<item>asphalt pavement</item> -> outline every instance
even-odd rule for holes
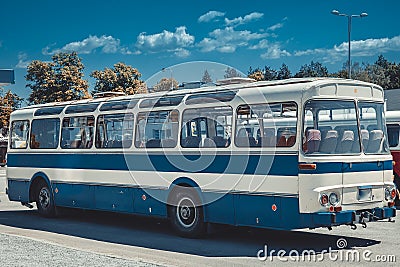
[[[2,266],[152,266],[274,266],[278,265],[315,266],[337,266],[341,265],[362,266],[397,266],[396,262],[400,261],[400,221],[391,222],[385,221],[370,223],[366,229],[360,227],[355,231],[346,226],[337,227],[330,231],[323,229],[291,231],[279,231],[219,225],[213,225],[209,235],[201,239],[187,239],[176,236],[166,220],[122,214],[62,209],[59,217],[54,219],[40,217],[34,209],[29,209],[16,202],[9,202],[5,193],[5,170],[0,168],[0,261]]]

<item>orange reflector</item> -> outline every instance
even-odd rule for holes
[[[392,161],[392,165],[395,166],[396,165],[396,161]]]
[[[396,196],[396,190],[394,187],[391,192],[391,197],[393,200]]]
[[[147,199],[146,195],[143,194],[142,196],[142,200],[145,201]]]
[[[316,164],[306,163],[299,163],[298,166],[299,169],[302,170],[315,170],[316,168]]]
[[[271,207],[274,212],[277,210],[277,206],[274,204],[273,203],[272,207]]]
[[[340,206],[336,207],[334,207],[334,209],[337,213],[338,212],[342,211],[342,207]]]
[[[393,207],[395,203],[393,202],[388,202],[388,205],[389,207]]]
[[[334,207],[332,206],[330,206],[329,209],[330,212],[333,212],[334,211]]]

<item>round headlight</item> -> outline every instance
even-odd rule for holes
[[[339,198],[337,194],[333,192],[329,195],[329,202],[331,205],[335,205],[339,202]]]

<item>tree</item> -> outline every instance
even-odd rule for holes
[[[301,67],[298,73],[296,73],[294,77],[300,78],[307,77],[328,77],[329,73],[327,68],[320,63],[318,62],[311,61],[310,65],[306,64],[302,66]]]
[[[136,69],[121,62],[114,65],[114,69],[106,68],[102,71],[95,70],[89,75],[97,80],[93,92],[93,94],[101,92],[122,92],[128,95],[132,95],[138,93],[146,93],[147,89],[146,85],[141,79],[140,81],[141,73]]]
[[[233,68],[227,67],[227,69],[225,71],[224,78],[228,79],[229,78],[238,77],[242,77],[240,73],[235,69]]]
[[[281,67],[277,73],[277,79],[280,80],[284,79],[288,79],[292,77],[292,75],[287,65],[283,63]]]
[[[207,70],[205,70],[202,78],[201,81],[205,83],[212,83],[213,81],[210,75]]]
[[[264,69],[264,80],[269,81],[276,80],[277,78],[277,71],[268,66],[265,66]]]
[[[173,78],[162,78],[155,86],[154,84],[153,91],[156,92],[167,91],[171,90],[171,85],[173,90],[178,88],[178,82]]]
[[[248,78],[251,78],[257,81],[261,81],[264,80],[264,75],[262,71],[258,68],[254,70],[250,69],[249,71]]]
[[[3,95],[5,96],[0,96],[0,106],[1,104],[0,111],[0,129],[7,128],[8,128],[9,124],[9,121],[11,112],[18,108],[23,100],[23,99],[18,96],[19,95],[13,94],[10,89],[9,91],[8,91]]]
[[[27,74],[25,77],[28,82],[26,86],[32,89],[27,101],[31,104],[40,104],[52,102],[58,102],[90,98],[90,95],[88,91],[88,82],[83,79],[84,74],[83,73],[84,66],[81,61],[76,52],[70,53],[58,53],[52,56],[52,62],[44,62],[37,60],[31,62],[27,68]]]

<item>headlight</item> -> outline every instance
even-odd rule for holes
[[[331,194],[330,192],[329,198],[329,202],[331,205],[335,205],[339,202],[339,198],[337,194],[333,192]]]

